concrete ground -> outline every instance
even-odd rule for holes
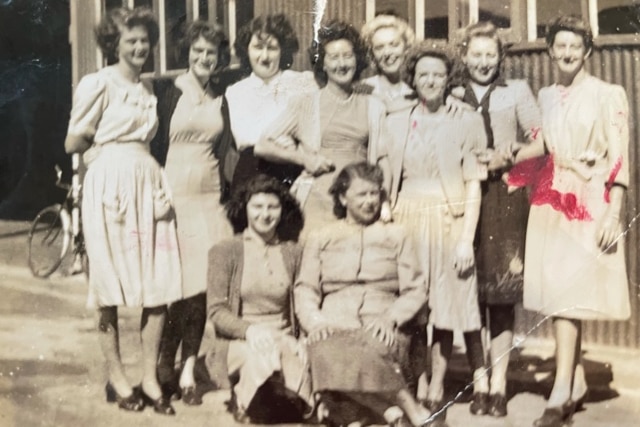
[[[104,401],[105,373],[95,333],[95,321],[93,312],[85,308],[86,284],[83,276],[67,277],[56,275],[47,280],[33,279],[26,266],[26,235],[29,223],[16,221],[0,221],[0,370],[0,426],[14,427],[59,426],[204,426],[231,426],[236,425],[225,409],[224,401],[228,398],[228,391],[210,391],[204,395],[204,404],[199,407],[187,407],[180,402],[175,403],[176,417],[162,417],[147,408],[143,413],[127,413]],[[448,411],[449,426],[508,427],[527,427],[542,413],[545,403],[544,396],[550,389],[553,366],[553,342],[526,339],[513,354],[510,375],[511,398],[508,405],[509,415],[505,418],[475,417],[469,414],[469,392],[464,390],[470,375],[464,356],[458,351],[451,366],[449,387],[454,403]],[[640,426],[640,352],[609,348],[587,347],[585,355],[588,381],[592,389],[584,411],[575,414],[572,425],[581,427]],[[140,378],[139,361],[140,345],[138,332],[139,310],[121,310],[122,356],[132,383]],[[210,340],[211,332],[209,328],[203,346]]]

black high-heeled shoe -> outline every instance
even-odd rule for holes
[[[575,410],[576,406],[575,402],[569,400],[559,407],[551,407],[545,409],[541,417],[534,421],[533,427],[563,427],[566,423],[570,422]]]
[[[153,407],[155,412],[159,414],[172,416],[176,414],[175,410],[171,404],[170,399],[161,394],[160,398],[154,399],[149,396],[142,389],[142,396],[146,404]]]
[[[479,392],[477,393],[473,393],[473,395],[469,410],[471,414],[479,416],[488,414],[489,410],[490,402],[488,393]]]
[[[494,417],[505,417],[507,414],[507,399],[505,395],[498,393],[490,395],[489,414]]]
[[[140,412],[144,409],[145,405],[144,401],[138,392],[137,388],[134,388],[129,396],[122,398],[116,391],[112,384],[108,382],[105,387],[106,402],[111,403],[117,403],[119,408],[128,411]]]

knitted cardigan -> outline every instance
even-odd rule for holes
[[[230,340],[239,339],[245,339],[246,330],[251,324],[242,319],[242,305],[240,290],[244,265],[244,244],[242,234],[238,234],[232,239],[221,242],[209,250],[208,261],[207,310],[209,318],[213,323],[216,334],[216,341],[214,346],[208,350],[205,361],[211,380],[221,388],[228,388],[230,384],[228,376],[227,361],[228,344]],[[294,280],[298,272],[301,256],[301,248],[297,243],[291,242],[281,242],[283,259],[287,270]],[[298,329],[293,306],[293,281],[290,290],[288,313],[294,334],[298,336]]]

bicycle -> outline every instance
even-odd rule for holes
[[[66,275],[76,274],[83,272],[88,275],[88,259],[86,255],[80,217],[80,201],[81,187],[79,174],[80,158],[78,154],[73,154],[72,159],[72,168],[73,172],[71,184],[62,183],[62,170],[56,165],[56,186],[67,191],[65,199],[62,203],[57,203],[46,207],[39,212],[33,221],[28,236],[28,265],[34,277],[47,278],[57,270],[65,260],[70,248],[73,255],[71,263],[65,271]]]

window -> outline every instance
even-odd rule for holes
[[[559,16],[570,14],[578,16],[583,16],[585,15],[582,10],[581,2],[574,0],[536,0],[536,38],[544,38],[546,30],[546,26]]]
[[[478,14],[479,21],[491,21],[496,27],[506,29],[511,27],[511,0],[479,0],[479,9]]]
[[[611,0],[607,1],[599,1],[597,11],[598,33],[601,35],[624,34],[636,34],[640,33],[640,1],[636,0]]]
[[[430,0],[430,1],[425,2],[424,8],[424,38],[429,39],[447,39],[449,35],[449,19],[448,6],[447,2]]]

